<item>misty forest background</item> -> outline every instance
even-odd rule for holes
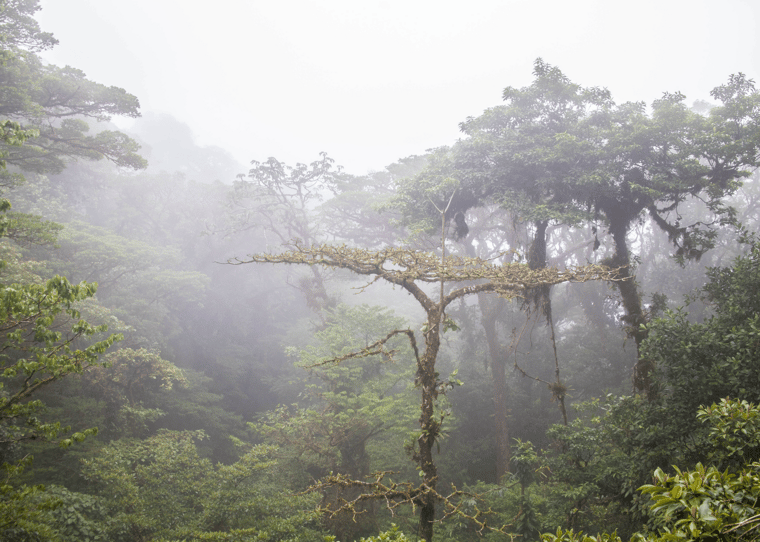
[[[77,68],[46,65],[37,55],[57,42],[34,21],[38,0],[0,0],[1,251],[0,536],[3,540],[122,541],[195,540],[511,540],[585,540],[583,532],[608,540],[753,540],[760,511],[760,410],[760,256],[756,236],[760,207],[760,93],[741,73],[717,82],[710,104],[670,93],[653,103],[616,103],[605,89],[578,86],[557,68],[538,58],[530,87],[504,89],[504,102],[461,123],[462,138],[450,146],[407,157],[367,175],[346,174],[327,153],[290,165],[263,156],[244,166],[222,148],[198,146],[183,120],[156,114],[140,116],[138,97],[89,79]],[[137,119],[128,131],[119,131],[110,121],[115,115]],[[553,279],[555,267],[571,274]]]

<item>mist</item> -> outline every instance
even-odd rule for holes
[[[0,459],[7,475],[0,490],[1,540],[344,540],[538,540],[553,536],[574,541],[589,532],[613,540],[709,537],[738,541],[757,516],[758,380],[760,93],[756,87],[758,6],[751,2],[635,4],[484,2],[466,8],[455,3],[331,2],[182,4],[33,0],[7,3],[0,12],[0,123],[0,330]]]

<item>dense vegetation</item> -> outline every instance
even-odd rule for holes
[[[689,107],[681,94],[666,94],[652,104],[615,103],[607,90],[581,87],[539,58],[530,87],[504,89],[504,103],[462,123],[463,139],[425,155],[402,158],[381,171],[359,176],[346,174],[326,155],[292,167],[271,157],[244,170],[224,149],[196,146],[186,125],[166,116],[140,118],[139,101],[126,91],[91,81],[80,70],[47,65],[37,55],[57,42],[37,26],[37,0],[0,0],[0,333],[0,539],[11,541],[168,541],[539,540],[565,542],[600,540],[755,540],[760,520],[760,246],[756,235],[760,197],[760,92],[740,73],[712,91],[715,103]],[[128,134],[109,123],[115,115],[137,118]]]

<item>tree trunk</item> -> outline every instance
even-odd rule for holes
[[[557,401],[563,420],[564,425],[568,426],[568,420],[565,402],[566,388],[561,382],[555,330],[553,320],[551,300],[551,287],[546,285],[531,289],[526,301],[528,310],[532,308],[539,311],[545,317],[546,323],[550,330],[550,340],[553,350],[555,365],[555,382],[548,387],[552,392],[553,399]],[[534,270],[545,269],[547,265],[547,255],[546,240],[548,221],[535,221],[536,232],[529,250],[528,263],[529,268]]]
[[[640,351],[641,345],[648,335],[647,329],[642,325],[646,323],[646,317],[643,310],[637,282],[630,268],[631,264],[627,242],[627,223],[623,220],[610,219],[610,229],[615,245],[615,253],[609,266],[620,269],[618,273],[619,280],[614,283],[618,289],[620,293],[625,314],[623,318],[628,336],[634,339],[637,351],[637,361],[634,368],[633,381],[634,391],[641,392],[650,399],[654,398],[651,380],[652,365],[650,361],[641,358]]]
[[[530,246],[528,252],[528,265],[530,269],[535,270],[546,269],[547,261],[546,234],[548,225],[548,221],[536,221],[534,223],[536,230],[533,241]],[[541,312],[547,318],[547,324],[551,323],[550,285],[541,285],[526,292],[526,308],[530,309],[530,305]]]
[[[420,422],[421,433],[418,439],[418,450],[415,458],[423,474],[423,489],[419,498],[420,514],[418,532],[420,539],[431,542],[433,537],[433,531],[436,509],[436,499],[435,492],[437,481],[437,469],[433,460],[433,448],[438,437],[441,424],[435,418],[434,407],[438,392],[437,387],[437,374],[435,370],[435,363],[440,343],[440,325],[442,317],[442,308],[439,304],[436,310],[428,311],[428,331],[425,335],[426,347],[418,368],[417,381],[421,389],[422,400]]]
[[[496,326],[497,316],[504,306],[504,302],[499,299],[494,299],[484,294],[479,294],[478,299],[482,317],[482,323],[485,332],[489,353],[494,395],[494,428],[496,444],[496,479],[498,484],[509,471],[510,458],[509,429],[507,415],[507,394],[505,368],[506,370],[505,356],[503,350],[500,346]]]

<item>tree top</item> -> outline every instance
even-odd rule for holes
[[[340,245],[321,244],[307,247],[295,242],[292,250],[277,254],[254,254],[230,260],[230,264],[262,263],[320,265],[325,267],[345,269],[361,275],[374,276],[395,284],[404,285],[417,281],[430,283],[449,282],[477,282],[478,284],[463,289],[461,295],[483,291],[493,291],[504,297],[513,298],[530,289],[567,282],[584,282],[590,280],[615,280],[617,272],[601,265],[590,265],[565,269],[547,268],[533,270],[523,263],[497,263],[479,258],[455,256],[448,256],[442,259],[434,253],[406,248],[390,247],[379,250],[371,250]]]

